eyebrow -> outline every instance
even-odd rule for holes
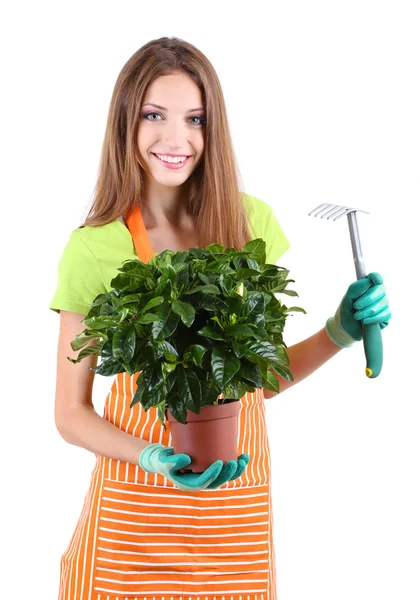
[[[152,106],[157,108],[161,110],[167,111],[168,109],[164,107],[157,104],[151,103],[147,103],[143,106]],[[202,107],[199,107],[191,109],[187,111],[185,112],[188,113],[199,111],[204,111],[204,108]]]

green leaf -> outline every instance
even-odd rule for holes
[[[162,364],[161,362],[162,374],[164,378],[165,378],[177,368],[177,363],[171,362],[163,362]]]
[[[179,395],[186,407],[194,413],[199,414],[201,406],[202,397],[200,381],[195,373],[190,369],[185,369],[179,364],[176,372],[177,378],[177,383]]]
[[[70,342],[71,347],[74,352],[82,348],[94,339],[99,339],[98,334],[85,330],[86,331],[76,335],[75,339]]]
[[[205,337],[207,337],[214,340],[223,340],[225,339],[222,333],[217,329],[210,323],[206,325],[198,331],[197,332],[198,335]]]
[[[186,425],[186,420],[187,410],[186,406],[183,404],[185,403],[178,398],[172,402],[168,407],[174,418],[179,422]]]
[[[286,367],[277,363],[276,363],[272,365],[273,370],[280,375],[284,379],[289,382],[293,381],[294,379],[292,372]]]
[[[128,362],[133,358],[136,344],[136,337],[135,330],[131,327],[125,327],[117,330],[113,336],[112,345],[112,354],[114,359],[127,361]]]
[[[241,365],[241,361],[232,353],[226,351],[222,348],[215,346],[212,351],[211,362],[211,367],[213,375],[218,385],[223,388],[233,377],[239,369]]]
[[[233,350],[235,354],[238,358],[240,358],[244,357],[247,351],[247,345],[244,343],[239,342],[235,340],[233,340],[232,345]]]
[[[186,294],[190,294],[198,292],[202,292],[208,294],[219,294],[220,292],[219,288],[215,285],[210,284],[208,285],[202,285],[196,286],[189,290],[183,293]]]
[[[179,251],[173,255],[172,265],[176,268],[179,264],[180,265],[184,264],[187,260],[189,256],[189,252],[187,250],[183,251]]]
[[[286,350],[282,345],[278,346],[277,347],[276,353],[279,360],[286,365],[289,365],[290,363],[288,355]]]
[[[264,313],[265,304],[263,295],[259,292],[250,291],[248,294],[246,299],[244,303],[243,303],[241,316],[247,320],[247,321],[251,321],[256,318],[262,313]]]
[[[268,341],[257,341],[251,342],[247,345],[246,357],[254,363],[256,358],[261,358],[272,363],[277,363],[278,361],[276,351],[276,347]]]
[[[155,354],[156,358],[165,357],[166,360],[170,362],[175,362],[179,359],[179,355],[175,347],[166,341],[157,343],[154,347],[155,349]]]
[[[210,244],[205,248],[210,252],[215,253],[222,252],[223,250],[223,246],[219,244],[215,243],[211,244]]]
[[[129,314],[131,309],[130,307],[125,307],[123,308],[119,308],[117,309],[120,314],[120,318],[118,324],[121,324],[126,318]]]
[[[153,313],[146,313],[137,318],[137,322],[140,324],[149,324],[155,322],[159,322],[161,318],[157,315]]]
[[[221,393],[222,389],[217,384],[212,375],[208,373],[204,373],[204,379],[200,379],[202,392],[202,405],[208,405],[213,403],[218,397]]]
[[[288,313],[293,311],[294,312],[300,312],[306,314],[307,314],[306,310],[303,309],[303,308],[292,306],[294,307],[288,307],[286,311]]]
[[[160,305],[166,300],[161,296],[156,296],[147,302],[147,304],[142,308],[141,312],[143,313],[150,309]]]
[[[158,318],[158,320],[152,324],[151,331],[152,335],[154,339],[162,339],[169,338],[174,332],[180,320],[179,315],[174,314],[171,309],[170,305],[166,304],[157,308],[155,313]]]
[[[259,258],[265,263],[266,246],[266,242],[261,238],[256,238],[256,239],[249,241],[242,249],[243,252],[250,252],[253,257]]]
[[[120,361],[111,359],[106,359],[98,365],[92,368],[97,374],[107,376],[112,376],[125,371],[125,370]]]
[[[160,402],[157,407],[157,411],[158,417],[163,426],[165,433],[167,430],[165,420],[166,401],[165,400],[161,402]]]
[[[184,362],[188,362],[190,359],[196,366],[200,366],[202,364],[203,358],[206,353],[208,349],[201,345],[197,344],[193,344],[186,348],[184,352],[183,359]]]
[[[266,378],[264,384],[264,388],[268,389],[275,392],[279,393],[280,389],[278,380],[273,373],[269,370],[268,369],[266,376]]]
[[[190,327],[194,321],[195,317],[195,311],[193,306],[189,303],[178,300],[174,300],[172,303],[172,311],[181,317],[183,323],[188,327]]]
[[[247,325],[243,324],[233,324],[235,325],[227,326],[224,330],[225,334],[230,335],[236,339],[255,337],[255,332],[252,328]]]
[[[67,356],[68,360],[74,364],[78,363],[84,358],[91,355],[99,355],[102,348],[104,342],[98,342],[98,343],[88,347],[81,351],[78,356],[77,359],[72,359],[68,357]]]
[[[176,285],[176,287],[181,293],[189,287],[190,278],[188,264],[187,264],[180,266],[179,270],[177,270]]]
[[[88,328],[99,331],[116,325],[116,321],[113,319],[104,318],[99,316],[90,318],[84,320],[84,322]]]
[[[166,279],[158,285],[155,291],[156,296],[162,296],[165,300],[169,301],[172,295],[172,283],[170,279]]]
[[[207,294],[200,294],[198,301],[195,304],[196,310],[200,309],[204,309],[210,312],[214,312],[219,311],[226,310],[228,305],[219,297]]]
[[[175,284],[176,282],[177,277],[177,273],[175,269],[171,264],[167,264],[163,272],[161,277],[161,281],[168,279],[170,280],[172,284]]]
[[[121,304],[124,306],[128,304],[134,306],[138,306],[141,300],[142,296],[142,294],[127,294],[126,296],[121,299]]]
[[[257,364],[251,362],[245,359],[241,360],[241,366],[239,372],[238,370],[238,375],[247,381],[251,383],[254,387],[258,388],[262,388],[262,379],[260,371]]]
[[[151,407],[155,407],[161,402],[165,400],[166,391],[164,385],[164,381],[162,381],[162,384],[151,389],[145,388],[141,398],[141,403],[145,411],[149,410]]]
[[[101,306],[101,305],[110,301],[113,294],[113,292],[108,292],[110,293],[102,294],[98,295],[92,303],[90,308]]]
[[[260,272],[260,267],[258,262],[252,258],[248,256],[249,257],[245,257],[248,267],[258,273]]]
[[[144,382],[141,382],[138,386],[130,404],[130,408],[133,408],[134,405],[141,401],[145,388]]]
[[[157,390],[164,382],[163,376],[159,367],[159,363],[148,363],[146,367],[142,370],[143,379],[145,386],[147,392],[153,392]]]
[[[95,315],[97,316],[101,316],[110,317],[115,316],[115,307],[111,304],[107,303],[103,303],[99,308],[99,315]]]

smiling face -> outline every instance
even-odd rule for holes
[[[154,182],[164,186],[175,187],[182,185],[194,171],[202,158],[204,146],[205,113],[202,96],[200,90],[194,81],[184,73],[179,72],[168,75],[161,76],[152,82],[148,88],[141,107],[141,115],[137,137],[137,144],[142,166],[145,172],[146,181],[149,185]]]

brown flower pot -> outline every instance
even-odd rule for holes
[[[193,472],[197,473],[204,472],[214,461],[221,460],[225,463],[230,460],[238,461],[238,418],[241,403],[237,400],[222,404],[202,406],[199,415],[187,409],[186,424],[182,424],[175,419],[168,408],[165,413],[170,426],[172,438],[172,445],[176,454],[181,453],[188,454],[193,461],[180,472]]]

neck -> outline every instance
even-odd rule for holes
[[[164,228],[169,226],[174,227],[182,227],[189,223],[191,219],[187,212],[186,191],[185,186],[169,187],[160,185],[153,181],[154,185],[146,187],[145,194],[140,204],[141,212],[146,229]]]

